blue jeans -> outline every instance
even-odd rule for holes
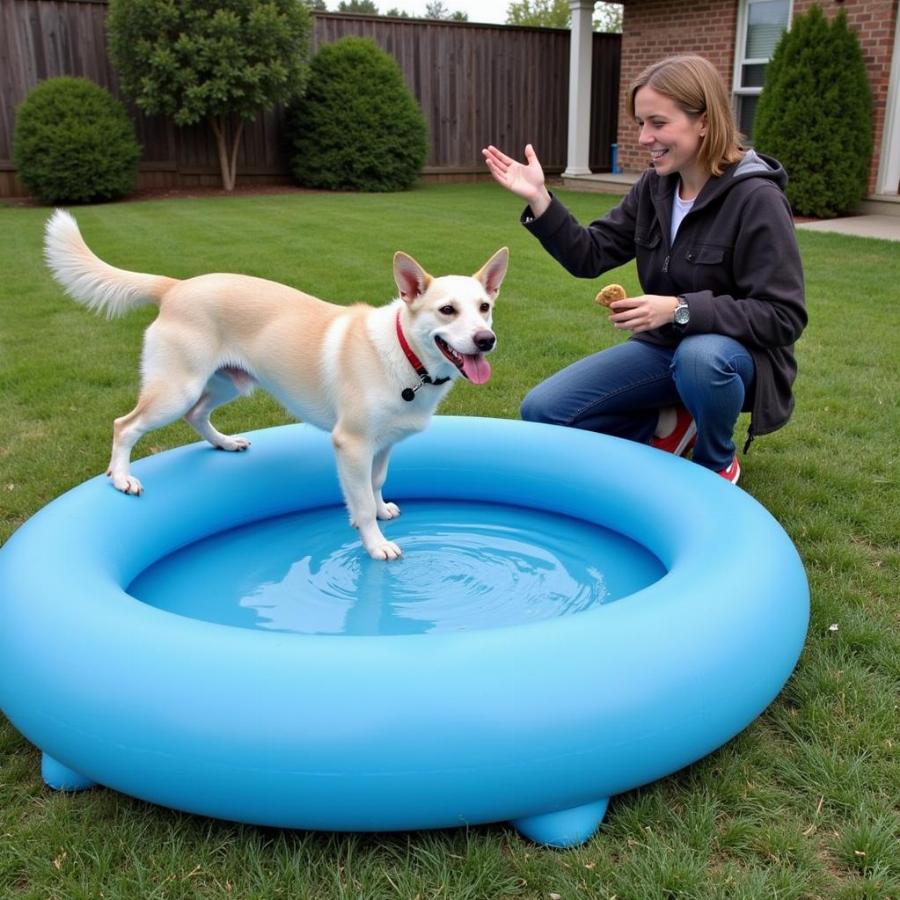
[[[754,361],[745,347],[736,340],[714,333],[686,336],[675,348],[663,347],[632,339],[577,361],[536,386],[524,399],[521,410],[522,419],[585,429],[647,443],[653,435],[661,408],[683,403],[696,420],[698,432],[692,460],[717,472],[727,467],[734,456],[733,430],[739,413],[747,407],[755,376]]]

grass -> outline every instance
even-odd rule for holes
[[[41,786],[38,752],[0,715],[0,898],[109,898],[536,898],[900,898],[900,772],[898,746],[900,527],[897,466],[900,253],[888,242],[802,232],[799,237],[807,276],[810,325],[800,343],[796,414],[786,429],[757,441],[745,461],[742,485],[772,511],[795,541],[805,563],[812,591],[812,620],[803,656],[787,687],[765,713],[726,746],[682,772],[612,800],[605,824],[588,845],[563,852],[532,846],[504,825],[395,835],[331,835],[255,828],[180,814],[103,790],[77,795],[55,795]],[[395,195],[302,194],[128,203],[83,208],[75,212],[93,249],[119,267],[184,276],[212,270],[240,271],[285,281],[337,302],[386,302],[394,293],[390,264],[394,249],[405,249],[435,273],[474,271],[500,245],[511,247],[511,266],[494,321],[501,340],[487,386],[458,385],[441,412],[514,418],[526,390],[562,364],[617,340],[591,301],[597,286],[569,277],[517,223],[517,201],[491,185],[433,186]],[[47,209],[0,207],[0,541],[53,497],[102,470],[107,462],[111,421],[134,404],[141,333],[153,314],[144,309],[114,323],[95,318],[63,296],[42,266],[40,244]],[[260,395],[239,401],[216,414],[223,430],[240,431],[288,421],[272,400]],[[196,439],[186,425],[176,424],[144,439],[137,456]],[[607,210],[616,198],[560,192],[583,222]],[[607,277],[637,291],[636,272],[631,264]]]

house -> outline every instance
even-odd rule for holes
[[[628,116],[626,101],[629,83],[650,63],[671,54],[693,52],[706,56],[719,70],[731,88],[739,128],[752,140],[754,115],[764,79],[766,64],[782,32],[789,27],[792,18],[807,11],[816,0],[700,0],[690,3],[674,3],[669,0],[624,0],[617,148],[621,190],[646,166],[646,157],[637,144],[637,130]],[[897,0],[817,0],[828,17],[845,9],[849,24],[858,36],[869,76],[873,105],[874,152],[870,169],[867,198],[862,211],[900,214],[900,17]],[[573,24],[570,85],[569,165],[563,174],[566,181],[595,180],[597,188],[606,190],[615,185],[616,177],[589,174],[584,164],[583,133],[573,133],[572,123],[584,120],[591,101],[577,87],[585,82],[585,63],[590,57],[577,49],[592,21],[593,0],[571,0]]]

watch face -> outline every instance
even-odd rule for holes
[[[689,309],[685,304],[676,308],[674,315],[674,322],[678,325],[685,325],[689,322],[690,316]]]

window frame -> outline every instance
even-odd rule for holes
[[[739,0],[735,46],[732,86],[732,106],[740,128],[740,105],[743,97],[758,97],[763,90],[763,86],[749,87],[742,84],[743,67],[747,65],[758,65],[768,63],[771,57],[764,58],[748,57],[744,56],[747,40],[747,35],[749,24],[749,7],[754,0]],[[793,18],[794,0],[788,0],[788,12],[786,29],[789,29]]]

